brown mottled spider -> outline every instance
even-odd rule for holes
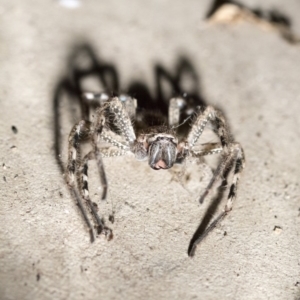
[[[130,120],[135,119],[135,128],[143,121],[137,111],[137,100],[124,94],[118,97],[110,97],[106,94],[84,93],[83,98],[87,101],[97,101],[99,105],[93,122],[82,120],[74,126],[69,136],[68,173],[68,182],[71,188],[75,189],[75,181],[77,177],[77,187],[91,212],[96,223],[98,234],[103,233],[108,239],[112,239],[112,231],[107,227],[97,213],[96,205],[90,200],[88,188],[88,161],[96,158],[103,190],[102,199],[106,199],[107,189],[107,184],[102,157],[108,157],[125,155],[128,151],[133,153],[137,160],[147,160],[150,167],[156,170],[171,168],[176,163],[181,163],[187,156],[198,157],[210,154],[221,153],[221,161],[206,189],[199,200],[201,204],[212,189],[214,189],[219,179],[226,178],[228,173],[233,169],[233,176],[226,205],[223,211],[194,243],[189,251],[189,255],[193,255],[196,246],[227,214],[232,208],[233,201],[236,195],[238,181],[245,164],[244,152],[240,144],[235,142],[230,133],[225,119],[222,113],[211,106],[200,109],[196,112],[189,109],[186,100],[180,97],[170,99],[167,126],[162,120],[161,125],[136,128],[136,133]],[[219,138],[221,142],[205,144],[202,150],[196,151],[195,146],[208,122],[211,124],[213,130]],[[190,117],[194,114],[194,119],[186,137],[179,139],[180,114],[184,111]],[[79,151],[81,143],[85,139],[90,140],[93,148],[81,161]],[[112,146],[106,148],[99,147],[98,142],[102,140]]]

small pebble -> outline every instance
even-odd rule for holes
[[[14,134],[17,134],[18,132],[18,131],[17,127],[13,125],[11,128]]]
[[[278,226],[275,226],[273,230],[275,233],[275,234],[279,235],[282,231],[283,230],[282,227]]]

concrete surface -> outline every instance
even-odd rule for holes
[[[265,32],[253,24],[206,26],[205,17],[211,5],[210,1],[82,1],[78,8],[71,9],[59,4],[59,1],[3,1],[0,9],[0,158],[1,222],[0,240],[1,239],[0,270],[0,299],[300,299],[299,184],[300,45],[291,45],[275,32]],[[129,157],[105,160],[109,183],[108,203],[99,203],[99,182],[95,164],[91,164],[91,193],[106,219],[111,210],[115,210],[114,239],[109,242],[100,237],[91,245],[87,229],[74,199],[72,199],[66,186],[54,151],[60,151],[64,163],[66,159],[66,142],[70,128],[80,118],[79,109],[69,85],[77,69],[89,70],[92,53],[97,56],[95,60],[114,77],[107,85],[120,91],[135,91],[154,99],[168,97],[168,84],[162,84],[166,96],[160,95],[158,70],[168,72],[175,77],[184,65],[184,87],[206,102],[221,108],[229,120],[235,138],[245,147],[247,167],[242,177],[238,196],[232,213],[199,245],[193,258],[188,257],[187,249],[192,236],[201,222],[203,222],[210,204],[209,199],[200,207],[197,198],[208,182],[212,172],[206,163],[188,162],[184,176],[180,176],[181,169],[157,172]],[[274,9],[291,18],[293,31],[300,34],[299,1],[244,1],[242,3],[250,8]],[[94,77],[83,78],[83,89],[101,89]],[[55,148],[55,116],[60,113],[60,127],[58,132],[61,139]],[[90,49],[89,55],[79,49]],[[15,126],[18,132],[14,133],[11,127]],[[60,104],[54,108],[54,100]]]

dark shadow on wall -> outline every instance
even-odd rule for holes
[[[216,195],[210,200],[210,204],[205,214],[203,219],[194,234],[191,240],[188,249],[188,253],[190,257],[194,256],[197,247],[201,242],[214,228],[218,223],[217,219],[212,220],[214,215],[215,216],[221,200],[221,198],[222,200],[227,189],[228,184],[227,180],[230,170],[226,170],[228,171],[223,174],[224,179],[223,179],[221,184],[217,191]]]
[[[87,44],[83,44],[78,46],[74,47],[68,60],[64,76],[59,80],[54,90],[53,98],[54,130],[54,140],[55,158],[62,174],[65,172],[65,163],[61,161],[62,143],[61,129],[62,123],[62,116],[74,119],[72,110],[75,106],[79,112],[78,119],[89,120],[89,112],[92,107],[82,100],[81,96],[83,92],[88,92],[84,88],[84,82],[86,78],[92,78],[99,83],[103,90],[97,92],[105,92],[112,96],[119,93],[121,90],[119,83],[119,75],[116,67],[111,63],[107,63],[99,58],[91,45]],[[191,107],[201,106],[206,104],[201,92],[200,79],[190,60],[185,57],[179,57],[173,70],[166,70],[162,65],[158,64],[154,66],[155,85],[155,90],[151,91],[145,82],[140,81],[133,82],[126,88],[122,88],[122,92],[125,92],[137,99],[139,110],[157,110],[166,115],[168,111],[168,102],[171,96],[183,95]],[[203,234],[218,206],[221,194],[213,201],[193,237],[191,243]],[[77,204],[87,225],[90,230],[91,241],[94,241],[94,233],[80,196],[76,190],[70,189],[71,196]],[[59,110],[63,101],[67,101],[64,106],[70,109],[66,113]],[[188,82],[188,92],[185,88],[185,82]]]
[[[190,61],[185,57],[179,57],[173,71],[166,70],[162,65],[158,64],[154,65],[155,87],[154,97],[144,82],[134,82],[130,84],[127,90],[127,93],[137,98],[138,100],[139,107],[143,109],[157,109],[167,116],[169,98],[174,96],[183,95],[188,92],[188,98],[192,100],[195,105],[205,105],[205,102],[199,91],[201,90],[199,83],[200,83],[200,79]],[[183,83],[187,78],[192,84],[192,88],[189,88],[189,91],[186,90]],[[165,86],[169,87],[167,92]]]

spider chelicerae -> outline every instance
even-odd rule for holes
[[[95,158],[99,171],[102,188],[102,200],[106,199],[107,191],[107,182],[102,157],[122,156],[129,152],[133,153],[137,160],[147,160],[150,167],[155,170],[165,170],[171,168],[174,164],[183,162],[189,156],[198,158],[211,154],[221,153],[220,162],[213,175],[207,187],[199,199],[201,204],[206,197],[216,186],[220,179],[226,179],[229,173],[233,171],[232,181],[229,186],[227,202],[224,209],[204,232],[201,236],[194,241],[189,250],[189,255],[192,256],[197,245],[232,209],[233,202],[235,198],[239,179],[245,164],[244,152],[240,144],[234,141],[229,131],[227,123],[222,113],[218,110],[211,106],[191,108],[187,100],[183,97],[172,98],[169,103],[168,118],[167,123],[161,114],[155,113],[156,124],[151,126],[145,124],[145,120],[153,113],[147,112],[140,113],[137,106],[137,100],[127,95],[121,95],[117,97],[110,97],[104,93],[83,93],[84,102],[97,102],[98,104],[93,122],[86,120],[82,120],[73,127],[69,136],[69,147],[67,173],[67,180],[71,189],[81,195],[91,212],[96,225],[98,234],[104,234],[109,241],[112,237],[112,230],[106,226],[103,219],[98,215],[97,206],[90,198],[88,188],[88,161]],[[205,143],[200,151],[195,146],[208,123],[219,138],[219,143]],[[80,154],[80,147],[83,140],[91,141],[92,150],[81,159]],[[193,119],[185,136],[180,138],[180,129],[185,125],[189,119]],[[101,147],[100,140],[111,146]],[[181,124],[181,115],[187,116]],[[92,232],[92,227],[88,221],[89,228]]]

